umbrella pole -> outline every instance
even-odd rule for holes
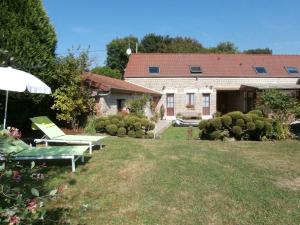
[[[3,129],[7,128],[6,127],[6,125],[7,111],[8,97],[8,91],[6,91],[6,95],[5,110],[4,118]]]

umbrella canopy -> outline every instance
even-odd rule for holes
[[[3,125],[5,129],[6,125],[7,109],[8,96],[8,92],[10,91],[19,92],[25,92],[26,90],[30,92],[30,93],[51,94],[51,88],[49,87],[39,79],[31,74],[17,69],[14,69],[10,67],[0,67],[0,90],[6,90],[6,99],[5,108],[4,121]]]

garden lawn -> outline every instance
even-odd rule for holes
[[[48,173],[48,179],[47,184],[52,187],[60,186],[60,197],[50,204],[50,209],[62,208],[67,211],[65,217],[69,215],[70,224],[156,224],[163,225],[186,224],[265,224],[280,224],[285,225],[300,224],[300,141],[264,142],[230,142],[186,140],[186,128],[171,128],[167,129],[161,140],[147,140],[111,137],[105,139],[106,147],[102,150],[94,151],[91,159],[84,164],[78,166],[76,173],[71,173],[68,166],[53,166]],[[194,135],[198,130],[194,128]]]

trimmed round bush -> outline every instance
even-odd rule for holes
[[[116,118],[112,118],[111,120],[111,124],[119,125],[117,124],[119,124],[119,120]]]
[[[119,121],[118,126],[119,128],[123,127],[124,129],[125,125],[125,122],[123,121]]]
[[[141,124],[144,128],[145,127],[149,124],[149,120],[145,118],[141,119]]]
[[[236,124],[238,126],[243,127],[245,125],[245,121],[242,119],[237,119]]]
[[[209,121],[207,120],[203,120],[199,122],[199,129],[201,130],[207,128],[209,125]]]
[[[257,114],[251,113],[253,114],[246,114],[245,116],[249,117],[250,119],[251,117],[252,122],[256,122],[254,121],[261,119]]]
[[[261,130],[262,129],[264,128],[264,122],[261,120],[256,120],[255,122],[256,128]]]
[[[215,118],[223,116],[222,115],[222,113],[218,111],[214,113],[214,116]]]
[[[109,124],[111,125],[107,125],[106,128],[107,133],[114,136],[115,135],[117,134],[118,129],[117,125],[113,124]]]
[[[155,123],[151,122],[148,122],[148,123],[145,128],[146,130],[147,131],[154,130],[155,126]]]
[[[210,125],[216,129],[217,130],[222,128],[222,123],[221,118],[217,117],[219,118],[211,119],[210,121]]]
[[[119,137],[123,137],[126,136],[126,129],[124,127],[120,127],[117,132],[117,136]]]
[[[143,130],[137,130],[135,133],[135,137],[138,138],[143,138],[144,134]]]
[[[234,112],[230,112],[225,115],[230,116],[233,120],[242,119],[243,119],[244,115],[242,112],[238,111],[232,111]]]
[[[247,114],[245,114],[243,119],[244,119],[246,123],[251,122],[253,122],[252,116]]]
[[[221,117],[222,123],[223,121],[224,126],[229,127],[232,123],[232,118],[230,116],[226,115],[225,115]]]
[[[135,131],[131,130],[128,132],[128,136],[133,138],[137,137],[135,135]]]
[[[215,140],[220,140],[221,138],[221,131],[217,130],[218,131],[214,131],[209,134],[210,139]]]
[[[250,131],[252,131],[256,129],[255,123],[251,122],[248,122],[247,125],[247,129]]]
[[[241,136],[242,132],[242,128],[239,126],[233,126],[231,132],[232,130],[232,133],[236,136]]]
[[[145,138],[149,139],[153,139],[154,137],[154,133],[152,132],[148,132],[145,136]]]
[[[106,118],[107,119],[102,119],[97,121],[96,126],[96,130],[99,132],[105,132],[105,130],[106,126],[110,124],[110,121]]]
[[[266,121],[264,123],[264,128],[267,134],[271,133],[272,131],[272,124]]]
[[[255,109],[257,110],[252,110],[247,113],[251,114],[255,114],[259,117],[263,117],[264,116],[261,110]]]
[[[141,123],[140,122],[136,122],[135,124],[134,122],[134,128],[136,131],[141,129]]]
[[[134,126],[135,121],[135,117],[131,116],[126,117],[124,119],[125,127],[129,128],[133,128]]]

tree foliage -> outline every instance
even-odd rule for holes
[[[216,47],[210,48],[208,50],[208,52],[213,53],[220,53],[231,54],[235,54],[239,52],[237,47],[236,47],[234,43],[230,42],[223,42],[219,43]]]
[[[138,41],[137,37],[129,36],[127,37],[114,39],[106,46],[107,50],[107,56],[106,65],[112,69],[116,69],[122,72],[124,71],[128,62],[128,56],[126,53],[127,48],[128,50],[129,45],[129,43],[131,47],[135,46]]]
[[[78,56],[71,52],[66,56],[57,58],[56,66],[56,70],[54,74],[54,77],[56,81],[56,86],[58,87],[53,94],[54,99],[54,103],[51,108],[56,110],[56,118],[67,123],[72,125],[73,128],[80,123],[80,119],[84,116],[90,113],[94,110],[94,101],[90,96],[90,92],[84,84],[82,73],[87,70],[87,69],[90,64],[87,52],[82,51]]]
[[[40,0],[12,0],[8,1],[0,1],[0,32],[1,36],[0,41],[0,48],[1,52],[0,57],[0,63],[4,66],[11,66],[31,73],[37,76],[47,83],[51,84],[52,79],[51,76],[53,69],[55,59],[56,35],[53,27],[50,23],[45,11]]]
[[[96,67],[91,70],[91,72],[101,75],[102,75],[118,79],[121,79],[122,77],[122,73],[117,69],[111,69],[111,68],[107,66],[102,66],[104,67]]]
[[[291,117],[296,116],[299,114],[300,110],[300,103],[293,97],[288,94],[276,89],[272,89],[274,90],[268,90],[264,91],[262,95],[261,95],[257,104],[257,107],[262,109],[266,114],[271,112],[275,118],[276,118],[283,122],[287,122]]]
[[[268,48],[255,48],[257,49],[253,49],[245,50],[244,53],[249,54],[270,54],[270,55],[272,54],[272,50]]]

